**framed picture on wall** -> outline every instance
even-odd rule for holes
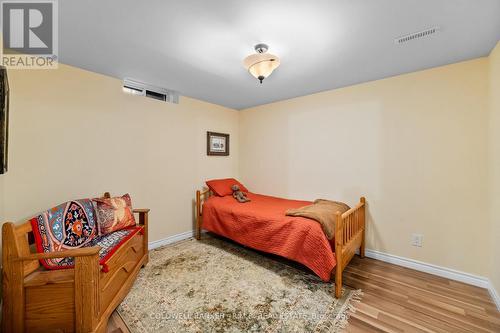
[[[207,155],[212,156],[229,156],[229,134],[218,133],[214,132],[207,132]]]
[[[0,65],[0,174],[3,174],[7,172],[8,152],[8,139],[9,105],[9,87],[6,68]]]

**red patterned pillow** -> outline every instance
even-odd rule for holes
[[[229,178],[225,179],[217,179],[206,181],[206,184],[212,192],[218,196],[224,197],[222,196],[232,195],[232,191],[231,187],[234,185],[238,185],[240,190],[243,192],[248,192],[247,188],[235,179],[233,178]]]
[[[97,235],[97,223],[94,208],[90,199],[81,199],[67,202],[51,209],[50,209],[31,219],[31,223],[37,249],[39,253],[60,251],[82,247],[90,244]],[[71,267],[73,263],[70,258],[58,258],[54,259],[40,260],[43,266],[49,269],[55,269]]]
[[[99,235],[104,235],[119,230],[136,225],[135,219],[133,215],[130,194],[126,194],[120,197],[106,198],[97,198],[93,199],[97,217],[97,222],[99,231]]]

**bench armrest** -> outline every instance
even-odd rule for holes
[[[144,227],[145,231],[147,231],[148,218],[148,214],[150,210],[150,209],[145,208],[141,209],[136,209],[138,208],[134,209],[133,208],[133,213],[135,213],[139,214],[139,225],[145,226]]]
[[[150,210],[150,209],[145,208],[143,209],[133,209],[133,213],[138,213],[139,215],[139,220],[138,224],[142,226],[143,226],[143,245],[145,253],[146,254],[148,253],[148,249],[149,245],[148,240],[148,214]]]
[[[151,210],[146,208],[139,209],[135,208],[137,209],[133,209],[133,213],[147,213]]]
[[[68,257],[84,257],[93,256],[99,253],[101,247],[97,246],[92,246],[94,247],[80,248],[72,250],[68,250],[55,252],[39,253],[34,253],[29,255],[16,258],[12,259],[15,261],[27,261],[38,260],[59,258]]]

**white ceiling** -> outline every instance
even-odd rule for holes
[[[224,0],[143,1],[131,0],[60,0],[59,5],[59,57],[61,62],[122,79],[128,77],[179,91],[184,95],[233,108],[239,109],[409,72],[488,55],[500,37],[500,0],[258,0],[246,1]],[[253,51],[253,45],[260,42],[269,44],[270,52],[281,57],[281,66],[261,85],[242,66],[242,59]],[[430,37],[400,45],[393,43],[396,37],[434,26],[440,26],[442,31]]]

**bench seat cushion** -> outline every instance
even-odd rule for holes
[[[138,233],[143,233],[143,226],[133,226],[127,228],[116,231],[99,237],[94,240],[90,246],[100,246],[101,248],[99,255],[100,259],[100,263],[103,272],[108,272],[107,262],[111,257],[119,248],[123,244],[129,239]]]

